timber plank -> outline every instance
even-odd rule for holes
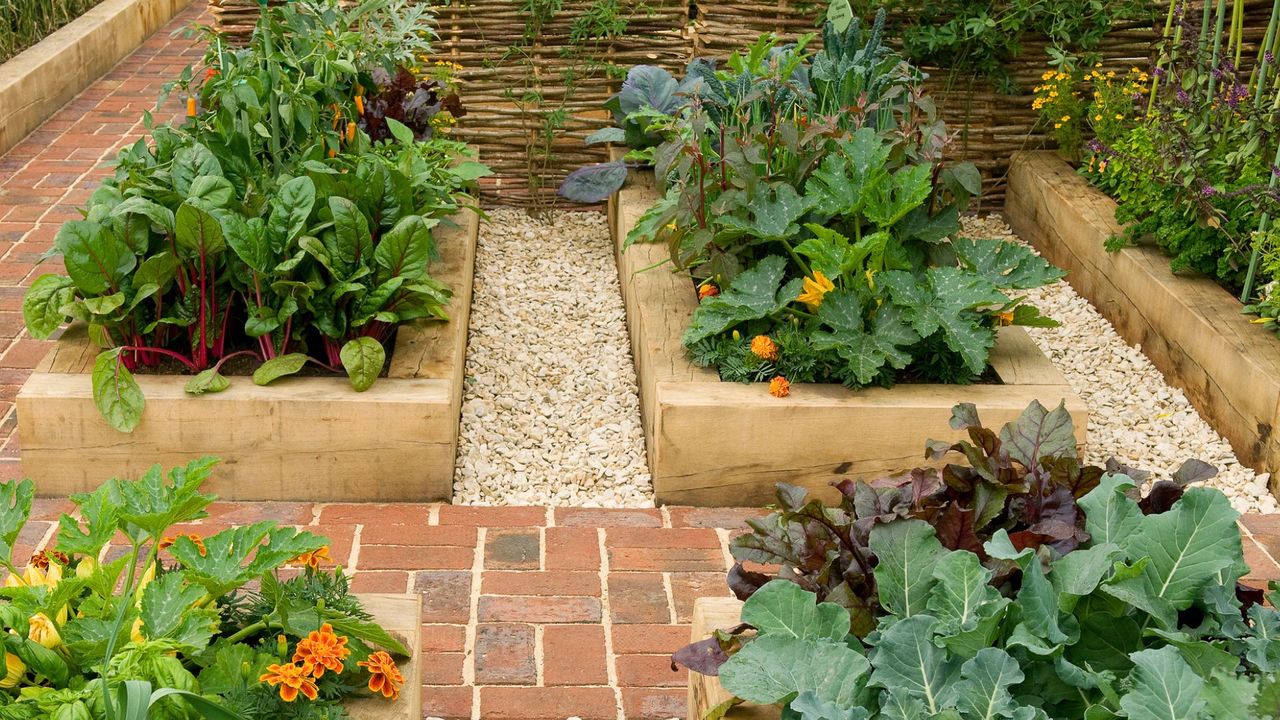
[[[411,657],[398,663],[405,682],[398,700],[390,701],[380,696],[354,699],[344,704],[352,720],[419,720],[422,716],[422,684],[419,677],[418,655],[421,651],[421,596],[414,594],[357,594],[358,599],[374,620],[413,653]]]
[[[959,439],[962,434],[949,429],[950,409],[958,402],[975,402],[988,426],[1013,420],[1033,399],[1053,408],[1064,401],[1073,418],[1078,442],[1084,443],[1087,424],[1086,409],[1057,369],[1020,327],[1002,327],[989,361],[1002,383],[964,386],[919,384],[851,391],[839,385],[793,385],[789,398],[770,397],[764,384],[724,383],[713,369],[698,367],[688,360],[681,337],[699,303],[689,274],[655,266],[668,257],[665,246],[649,244],[622,248],[625,237],[640,216],[658,197],[651,173],[636,173],[610,204],[610,216],[637,373],[649,464],[658,503],[736,506],[770,503],[776,482],[795,483],[832,500],[836,494],[830,483],[847,477],[873,479],[927,464],[923,452],[927,439]]]
[[[1138,345],[1170,383],[1184,390],[1192,404],[1230,443],[1241,461],[1259,471],[1276,473],[1280,466],[1280,440],[1273,431],[1280,419],[1280,341],[1270,332],[1249,322],[1239,301],[1211,279],[1195,273],[1172,273],[1168,258],[1156,248],[1145,244],[1111,253],[1104,248],[1106,239],[1124,229],[1114,218],[1116,204],[1052,153],[1022,153],[1014,157],[1006,213],[1011,227],[1054,263],[1068,270],[1068,281],[1105,316],[1128,343]],[[1271,489],[1275,492],[1280,478],[1275,476]]]
[[[743,603],[732,597],[704,597],[695,599],[692,622],[691,641],[704,640],[716,630],[733,628],[739,624]],[[703,675],[692,671],[689,675],[687,720],[702,720],[710,710],[731,699],[732,695],[725,690],[717,677]],[[727,720],[775,720],[781,716],[781,707],[749,704],[740,704],[729,710],[723,717]]]
[[[456,226],[436,234],[443,260],[432,267],[434,276],[454,289],[449,322],[422,321],[400,328],[388,375],[362,394],[352,390],[346,377],[288,377],[261,388],[246,377],[235,377],[225,392],[192,397],[183,391],[188,376],[135,375],[147,402],[142,420],[132,434],[119,433],[102,419],[93,402],[90,373],[96,352],[81,325],[69,328],[21,389],[16,400],[23,472],[34,480],[41,496],[60,496],[90,490],[109,477],[132,477],[158,462],[167,468],[207,454],[223,458],[207,487],[225,500],[304,500],[333,502],[449,500],[452,490],[478,221],[473,211],[459,214]]]

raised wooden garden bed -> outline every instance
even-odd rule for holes
[[[1271,491],[1280,491],[1280,439],[1274,431],[1280,421],[1280,341],[1270,332],[1250,322],[1241,312],[1242,304],[1213,280],[1195,273],[1172,273],[1167,256],[1154,246],[1128,247],[1113,253],[1104,248],[1105,241],[1123,229],[1115,219],[1116,204],[1052,152],[1032,152],[1016,155],[1011,171],[1006,216],[1013,229],[1054,263],[1068,271],[1067,281],[1104,314],[1126,341],[1139,346],[1171,383],[1182,389],[1195,407],[1230,443],[1241,461],[1259,471],[1273,472]]]
[[[658,198],[652,173],[633,172],[631,181],[610,202],[609,211],[640,390],[642,418],[656,499],[660,503],[711,506],[759,505],[771,501],[776,482],[786,482],[833,494],[828,483],[841,478],[876,478],[924,464],[925,441],[960,436],[947,428],[953,406],[962,401],[976,404],[988,426],[998,426],[1016,418],[1035,399],[1052,408],[1065,399],[1081,443],[1085,442],[1086,408],[1058,371],[1021,328],[1003,327],[989,362],[1003,384],[968,385],[903,384],[891,389],[874,388],[852,391],[836,384],[793,385],[789,398],[770,397],[764,385],[721,382],[716,371],[691,364],[679,340],[698,303],[690,275],[660,267],[646,270],[668,258],[665,245],[636,245],[622,252],[622,242],[639,217]]]
[[[421,647],[421,597],[415,594],[360,594],[358,598],[374,620],[411,651],[414,655],[400,664],[400,670],[406,681],[399,697],[394,703],[380,696],[362,698],[346,703],[346,708],[352,720],[419,720],[422,716],[422,685],[419,679],[417,656]]]
[[[98,5],[28,49],[0,65],[0,154],[4,153],[41,125],[51,115],[132,52],[154,32],[191,4],[192,0],[105,0]]]
[[[731,597],[705,597],[695,600],[692,622],[691,641],[699,641],[705,639],[718,629],[729,629],[739,625],[743,603]],[[688,691],[688,720],[702,720],[710,710],[731,699],[732,695],[723,688],[717,677],[690,672]],[[747,704],[739,704],[722,716],[727,720],[775,720],[782,714],[779,706],[766,706]]]
[[[141,424],[129,435],[114,430],[101,418],[92,398],[90,372],[98,349],[89,342],[84,326],[73,326],[57,342],[19,392],[16,401],[24,473],[35,480],[40,495],[59,496],[90,490],[104,477],[135,475],[155,463],[174,467],[204,454],[223,457],[209,488],[225,500],[394,501],[429,501],[450,499],[456,449],[478,222],[473,211],[454,216],[455,226],[436,229],[441,260],[432,265],[432,275],[453,289],[448,322],[429,321],[402,326],[397,333],[388,374],[363,393],[353,391],[346,377],[299,377],[282,379],[265,388],[254,385],[248,377],[236,377],[225,392],[194,397],[183,392],[188,376],[137,375],[147,403]]]

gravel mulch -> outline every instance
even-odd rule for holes
[[[1086,459],[1097,464],[1113,456],[1127,465],[1152,471],[1154,480],[1167,476],[1185,460],[1194,457],[1219,467],[1219,474],[1203,484],[1221,489],[1239,512],[1276,513],[1277,501],[1268,491],[1269,474],[1259,474],[1240,464],[1229,444],[1202,419],[1181,390],[1171,386],[1138,347],[1128,346],[1105,318],[1064,280],[1050,286],[1026,292],[1031,302],[1063,325],[1057,328],[1028,328],[1029,334],[1059,369],[1090,410]],[[966,231],[972,237],[1016,237],[998,215],[965,219]]]
[[[605,216],[596,212],[552,213],[536,218],[520,210],[495,209],[480,227],[453,502],[476,505],[538,505],[600,507],[653,507],[652,489],[646,463],[635,372],[631,357],[618,276]]]

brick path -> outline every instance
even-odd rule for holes
[[[198,0],[131,55],[60,110],[42,126],[0,158],[0,479],[17,478],[19,453],[14,406],[15,395],[50,344],[36,340],[26,332],[21,314],[21,299],[27,285],[42,273],[62,271],[58,260],[37,269],[38,258],[49,249],[62,222],[81,217],[77,212],[103,177],[112,173],[103,163],[113,159],[119,149],[145,135],[142,120],[144,111],[153,110],[164,83],[178,76],[182,69],[198,60],[204,52],[196,40],[170,35],[200,18],[207,3]],[[180,99],[174,99],[172,110],[180,113]],[[157,115],[157,122],[168,121],[166,115]]]
[[[445,718],[664,718],[685,716],[685,677],[669,668],[667,654],[688,640],[691,606],[695,597],[726,594],[727,542],[753,511],[680,508],[621,510],[459,507],[444,505],[316,505],[308,503],[219,503],[195,531],[206,535],[231,525],[270,518],[330,537],[334,558],[353,573],[356,591],[421,593],[425,621],[422,655],[425,712]],[[191,40],[170,38],[172,31],[198,18],[203,2],[197,3],[0,160],[0,443],[0,479],[19,476],[13,397],[48,346],[26,335],[19,310],[23,289],[37,273],[35,262],[49,247],[61,222],[75,217],[118,148],[142,135],[141,112],[151,108],[162,84],[201,54]],[[1280,516],[1249,516],[1243,522],[1252,583],[1280,578]],[[22,535],[20,552],[30,551],[51,539],[58,514],[71,508],[66,501],[40,500],[34,520]]]

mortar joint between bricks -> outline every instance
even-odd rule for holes
[[[476,683],[476,648],[478,628],[478,610],[484,562],[484,553],[487,536],[487,528],[482,526],[477,528],[477,542],[473,558],[472,575],[470,589],[469,613],[466,629],[464,647],[463,685],[472,687],[472,720],[481,720],[480,690]]]
[[[617,715],[617,720],[626,720],[622,695],[618,680],[617,659],[614,652],[612,634],[612,615],[608,580],[610,571],[610,564],[607,548],[605,527],[597,528],[598,551],[600,556],[601,622],[604,639],[607,679],[614,693]]]
[[[731,539],[729,530],[725,528],[716,528],[715,531],[720,541],[720,545],[725,565],[725,571],[727,572],[732,569],[734,562],[730,548]]]

